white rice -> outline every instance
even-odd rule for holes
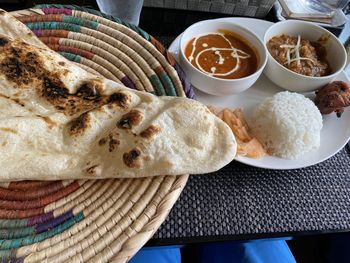
[[[295,159],[311,150],[320,147],[320,133],[322,126],[322,117],[318,109],[312,101],[301,94],[286,91],[278,93],[272,97],[266,99],[254,109],[250,123],[253,132],[265,147],[270,154],[289,159]]]

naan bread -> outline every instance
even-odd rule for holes
[[[45,46],[21,23],[7,13],[0,10],[0,181],[25,179],[46,180],[89,178],[94,179],[111,177],[116,178],[153,176],[166,174],[170,175],[208,173],[219,169],[231,161],[236,153],[236,142],[234,136],[227,125],[211,113],[204,105],[190,99],[170,97],[157,97],[150,94],[129,89],[113,81],[91,74],[70,62]]]

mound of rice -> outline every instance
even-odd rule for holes
[[[272,97],[266,99],[254,109],[252,117],[250,121],[250,126],[255,135],[266,148],[269,154],[289,159],[295,159],[315,148],[318,148],[320,144],[320,133],[322,126],[322,117],[318,109],[312,101],[301,94],[286,91],[278,93]]]

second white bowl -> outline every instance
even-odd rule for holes
[[[332,70],[330,75],[319,77],[314,77],[302,75],[288,69],[277,62],[268,51],[268,61],[264,71],[265,75],[273,82],[277,85],[288,90],[298,92],[309,92],[314,91],[334,80],[337,76],[345,67],[347,59],[347,55],[344,47],[337,37],[325,29],[312,23],[303,21],[291,20],[285,20],[287,21],[280,22],[273,25],[266,31],[264,38],[265,46],[272,37],[284,34],[295,36],[300,35],[301,39],[305,39],[316,42],[320,38],[327,40],[321,44],[326,48],[327,56],[326,58]]]

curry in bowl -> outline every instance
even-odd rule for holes
[[[270,39],[267,44],[267,48],[274,59],[280,64],[288,69],[292,71],[306,76],[317,77],[327,76],[327,75],[331,74],[331,69],[329,64],[326,59],[327,53],[325,47],[323,47],[321,43],[317,42],[313,42],[306,39],[301,38],[299,34],[296,38],[296,36],[292,36],[285,34],[281,34],[283,35],[276,36]]]
[[[236,79],[245,77],[250,75],[257,71],[259,63],[259,58],[253,46],[252,46],[242,37],[230,31],[224,30],[220,30],[217,32],[212,32],[200,35],[193,38],[186,44],[184,52],[187,59],[193,66],[209,76],[225,79]]]

